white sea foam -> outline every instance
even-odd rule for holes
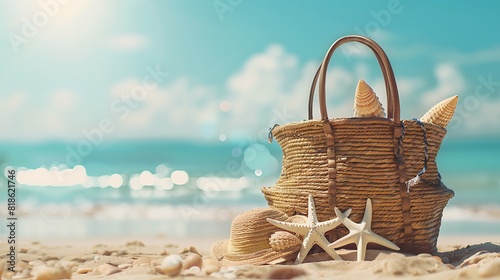
[[[443,221],[474,221],[491,222],[495,222],[500,223],[500,205],[483,205],[479,206],[449,206],[444,209],[443,216]]]
[[[71,186],[80,185],[84,184],[87,180],[86,168],[80,165],[76,165],[76,166],[72,168],[68,168],[64,166],[54,166],[48,169],[44,167],[40,167],[36,169],[19,168],[17,172],[17,180],[19,184],[29,185],[36,186]]]

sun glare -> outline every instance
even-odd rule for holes
[[[55,45],[59,48],[74,47],[80,46],[82,42],[88,42],[93,43],[93,39],[97,38],[98,32],[102,32],[102,27],[107,25],[105,21],[110,20],[111,15],[107,14],[106,2],[102,1],[50,0],[44,0],[40,1],[10,1],[8,8],[10,12],[8,20],[10,27],[9,37],[12,45],[17,49],[28,44],[28,42],[34,39],[39,43],[43,45]]]

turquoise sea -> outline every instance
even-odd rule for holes
[[[35,239],[59,238],[72,239],[87,237],[171,237],[175,238],[192,237],[228,237],[231,220],[238,214],[252,208],[266,206],[266,202],[260,191],[260,187],[273,185],[281,171],[281,148],[276,144],[253,139],[242,141],[228,141],[208,143],[167,140],[104,141],[96,144],[84,145],[80,142],[4,143],[0,144],[0,161],[2,170],[15,169],[17,173],[16,212],[18,219],[18,238]],[[438,165],[445,184],[456,192],[444,212],[441,235],[476,234],[498,235],[500,240],[500,143],[499,139],[473,140],[445,140],[438,155]],[[0,180],[0,212],[4,218],[7,214],[7,178]],[[6,227],[1,226],[0,234],[6,234]]]

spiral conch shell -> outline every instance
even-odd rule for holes
[[[425,123],[429,123],[433,124],[438,125],[444,128],[450,121],[454,113],[458,100],[458,96],[454,96],[446,99],[440,102],[431,108],[420,120]]]
[[[297,236],[289,232],[285,231],[278,231],[274,233],[273,233],[269,239],[269,243],[272,249],[276,251],[282,251],[295,247],[299,248],[299,245],[303,243],[302,242]]]
[[[384,109],[378,98],[373,90],[365,81],[361,79],[358,83],[356,90],[354,108],[355,117],[385,117]]]

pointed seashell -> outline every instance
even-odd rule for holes
[[[354,108],[355,117],[385,117],[384,109],[383,109],[382,105],[379,100],[372,88],[363,80],[359,80],[358,85],[356,89]]]
[[[276,251],[281,251],[286,250],[290,248],[297,247],[302,243],[300,239],[295,235],[289,232],[285,231],[278,231],[274,233],[273,233],[269,239],[269,245],[270,243],[272,249]]]
[[[431,108],[420,120],[425,123],[429,123],[437,125],[445,128],[450,121],[454,113],[458,100],[458,96],[454,96],[446,99],[440,102]]]

